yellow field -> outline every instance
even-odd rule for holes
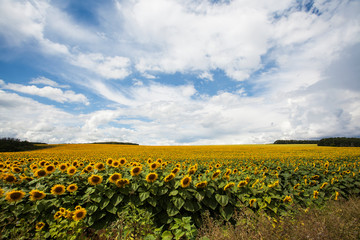
[[[15,226],[22,219],[39,231],[47,230],[47,237],[54,237],[50,230],[59,228],[59,221],[82,223],[84,227],[102,228],[115,221],[124,207],[130,204],[152,213],[157,226],[170,224],[176,219],[186,216],[198,216],[206,210],[230,220],[235,209],[245,207],[258,211],[263,210],[271,215],[284,213],[294,204],[305,206],[313,204],[320,205],[330,199],[346,198],[351,194],[359,194],[360,180],[360,148],[319,147],[315,145],[239,145],[217,146],[135,146],[92,144],[67,144],[65,145],[54,145],[50,148],[28,152],[8,153],[0,154],[1,197],[0,204],[2,211],[0,218],[0,227]]]

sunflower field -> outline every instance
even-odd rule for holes
[[[42,239],[51,238],[61,238],[70,229],[104,229],[117,220],[129,205],[149,213],[155,226],[161,228],[163,232],[169,231],[174,224],[189,217],[196,226],[201,226],[201,214],[206,211],[230,221],[236,209],[249,208],[255,212],[264,211],[270,216],[285,214],[295,204],[306,207],[314,204],[320,206],[330,199],[347,198],[351,195],[360,195],[360,148],[319,147],[315,145],[242,145],[216,146],[137,146],[94,144],[64,144],[45,149],[26,152],[8,153],[0,153],[0,237],[9,238],[15,234],[22,225],[30,226],[26,234]]]

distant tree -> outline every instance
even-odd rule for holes
[[[338,137],[334,138],[324,138],[319,141],[318,146],[329,146],[346,147],[360,147],[360,138],[351,138],[341,137]]]
[[[319,142],[319,140],[277,140],[273,143],[276,144],[318,144]]]
[[[0,139],[0,152],[13,152],[22,151],[33,150],[41,148],[44,148],[39,146],[38,146],[33,143],[26,141],[22,141],[19,139],[18,139],[6,137]]]

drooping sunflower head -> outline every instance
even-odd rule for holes
[[[63,195],[61,194],[65,193],[65,186],[60,184],[56,184],[58,185],[54,185],[51,189],[51,193],[54,195]]]
[[[37,231],[39,231],[43,229],[45,225],[45,223],[43,222],[39,222],[35,224],[37,225],[35,227]]]
[[[182,188],[185,188],[189,186],[191,182],[191,177],[189,176],[184,176],[186,177],[182,178],[180,184]]]
[[[235,187],[235,183],[233,182],[228,183],[224,188],[224,192],[225,191],[233,187],[234,185]]]
[[[42,192],[44,191],[34,190],[32,190],[29,192],[30,198],[31,201],[35,201],[40,200],[46,197],[46,193]]]
[[[70,176],[72,176],[76,173],[77,169],[75,166],[69,166],[71,167],[67,168],[67,174]]]
[[[244,181],[240,181],[237,186],[239,188],[246,186],[248,183],[245,179]]]
[[[60,211],[57,211],[54,215],[54,219],[56,220],[61,218],[63,215]]]
[[[216,170],[213,174],[211,178],[213,180],[217,178],[221,173],[221,170]]]
[[[131,175],[133,176],[137,176],[141,173],[142,169],[142,167],[140,166],[136,166],[132,168],[130,172]]]
[[[87,212],[85,208],[81,208],[79,209],[78,209],[73,212],[73,216],[72,217],[74,221],[78,221],[84,218],[85,218]]]
[[[105,164],[101,162],[97,163],[96,163],[94,167],[96,169],[99,171],[101,171],[105,169]]]
[[[250,199],[249,203],[250,207],[253,207],[255,202],[256,202],[256,199]]]
[[[25,196],[25,192],[24,192],[21,190],[15,190],[8,192],[6,195],[5,199],[9,202],[15,202],[19,201]]]
[[[77,184],[71,184],[67,187],[67,191],[71,193],[77,191],[78,187]]]
[[[117,187],[122,188],[129,184],[130,183],[129,179],[124,178],[124,179],[122,178],[116,181],[116,183]]]
[[[285,198],[283,200],[284,203],[291,203],[292,201],[292,200],[291,196],[285,196]]]
[[[112,183],[116,183],[116,181],[120,179],[122,176],[120,173],[115,173],[111,175],[108,180]]]
[[[329,183],[325,182],[321,185],[320,189],[322,189],[328,185],[328,184]]]
[[[36,171],[34,175],[38,178],[43,177],[47,175],[47,172],[43,169],[40,169],[36,170]]]
[[[315,190],[313,193],[313,198],[316,199],[318,198],[319,194],[319,192]]]
[[[53,165],[51,164],[46,166],[45,165],[45,169],[46,173],[50,174],[54,172],[56,169],[57,168]]]
[[[181,170],[179,169],[181,168],[177,167],[175,168],[170,172],[173,173],[175,175]]]
[[[195,185],[197,189],[198,187],[200,189],[201,188],[205,188],[207,185],[207,181],[203,181],[201,182],[200,182]]]
[[[155,181],[158,177],[158,175],[157,174],[153,172],[154,173],[149,173],[146,177],[146,181],[151,183],[155,182]]]
[[[103,179],[103,177],[99,175],[93,175],[88,178],[88,182],[92,185],[97,185],[101,183]]]

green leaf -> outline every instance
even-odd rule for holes
[[[115,206],[111,204],[109,204],[106,208],[106,209],[109,213],[116,214],[117,210],[116,206]]]
[[[110,203],[110,199],[106,198],[103,198],[100,203],[99,205],[101,209],[103,209]]]
[[[87,207],[86,211],[87,209],[87,214],[92,215],[98,208],[98,206],[96,205],[92,205],[88,207]]]
[[[161,236],[163,240],[172,240],[173,238],[173,236],[171,232],[169,231],[164,231]]]
[[[154,207],[158,206],[157,205],[157,202],[155,198],[150,197],[150,198],[147,199],[147,202]]]
[[[168,192],[168,188],[160,188],[158,192],[158,195],[163,195],[167,193]]]
[[[148,197],[149,199],[150,193],[151,192],[141,192],[139,195],[140,201],[142,202],[146,200]]]
[[[205,199],[201,202],[205,204],[204,205],[212,209],[213,210],[215,210],[218,204],[218,203],[215,199],[211,198],[203,198]]]
[[[194,212],[200,209],[200,206],[198,202],[188,201],[186,201],[184,205],[184,209],[191,212]]]
[[[115,193],[115,191],[111,191],[109,188],[109,190],[105,192],[105,194],[110,200],[112,198]]]
[[[170,196],[176,196],[178,194],[178,190],[174,190],[170,192],[169,195]]]
[[[185,203],[185,202],[181,197],[177,197],[172,199],[174,201],[172,201],[178,210],[180,210]]]
[[[111,200],[111,203],[115,206],[116,206],[123,200],[124,196],[120,194],[116,195],[114,195]]]
[[[202,192],[197,192],[195,193],[195,197],[199,202],[203,200],[205,196],[205,192],[201,191]]]
[[[231,218],[234,212],[234,207],[230,205],[226,205],[228,206],[222,207],[220,209],[220,213],[223,218],[227,221]]]
[[[217,194],[215,196],[216,201],[222,206],[224,207],[225,206],[228,204],[229,198],[227,195],[223,195]]]
[[[174,216],[179,213],[179,211],[175,206],[174,204],[170,202],[168,205],[166,210],[169,217],[170,215],[170,217]]]
[[[91,196],[91,200],[95,202],[100,203],[100,202],[102,199],[102,197],[98,195],[94,195],[96,196]]]
[[[264,201],[268,203],[269,205],[271,202],[271,197],[268,196],[264,198]]]

